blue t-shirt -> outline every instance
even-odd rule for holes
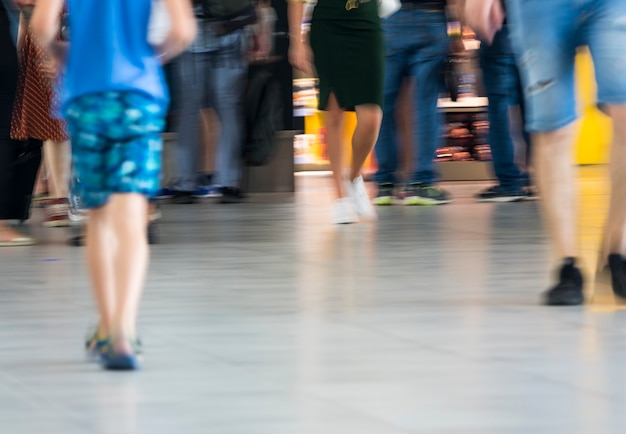
[[[63,79],[62,106],[64,111],[69,102],[78,97],[89,94],[111,91],[136,91],[148,95],[165,108],[169,102],[169,96],[161,64],[148,40],[148,29],[152,0],[68,0],[70,36],[70,48],[67,66]]]

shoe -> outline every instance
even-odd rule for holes
[[[174,204],[184,205],[187,204],[194,204],[195,202],[192,191],[172,190],[171,203]]]
[[[616,295],[626,300],[626,259],[620,254],[610,254],[608,258],[608,262],[610,269],[611,273],[611,277],[612,287],[615,294]]]
[[[69,216],[69,209],[70,207],[68,199],[63,198],[61,199],[54,199],[50,200],[45,208],[45,218],[43,222],[43,227],[66,227],[72,225]]]
[[[68,210],[68,218],[71,223],[80,223],[84,222],[87,218],[87,212],[84,207],[78,195],[74,194],[71,190],[68,201],[69,205]]]
[[[376,196],[373,200],[373,203],[378,206],[386,206],[393,205],[394,201],[394,183],[379,183],[378,186],[378,192]]]
[[[377,216],[376,211],[371,202],[364,183],[363,177],[359,176],[351,182],[346,182],[346,190],[352,202],[353,207],[358,216],[364,217],[370,219],[376,219]]]
[[[352,201],[348,198],[340,198],[336,200],[333,206],[333,224],[349,224],[358,222],[358,216],[354,210]]]
[[[497,202],[501,203],[508,202],[517,202],[526,199],[526,194],[523,190],[519,189],[511,189],[511,190],[502,188],[500,185],[496,185],[481,192],[476,195],[476,199],[480,202]]]
[[[241,189],[237,187],[221,187],[221,197],[219,202],[223,204],[238,203],[242,202],[245,198],[245,196]]]
[[[30,246],[36,244],[35,240],[31,237],[24,235],[18,233],[11,230],[0,228],[0,247],[25,246]]]
[[[210,185],[211,186],[203,186],[199,187],[192,193],[192,197],[200,199],[201,198],[216,198],[222,196],[222,187]]]
[[[114,345],[112,344],[110,339],[107,339],[102,348],[100,355],[100,361],[101,365],[105,370],[124,371],[139,370],[141,367],[140,356],[137,352],[136,343],[131,341],[129,343],[133,351],[129,353],[115,351]]]
[[[523,200],[529,201],[538,200],[539,198],[538,192],[537,192],[536,188],[535,188],[531,186],[527,186],[529,187],[525,187],[521,190],[525,193],[524,194]]]
[[[546,305],[555,306],[569,306],[580,305],[584,303],[583,284],[583,278],[580,270],[576,267],[574,258],[565,258],[559,274],[559,283],[544,294],[544,301]]]
[[[404,192],[403,204],[411,206],[414,205],[436,205],[445,204],[451,202],[449,194],[442,189],[440,187],[423,183],[409,183]]]
[[[168,187],[164,187],[166,188],[162,188],[155,194],[154,199],[160,200],[173,198],[176,195],[174,190]]]
[[[101,337],[98,335],[97,330],[90,334],[87,339],[85,343],[85,348],[86,352],[87,360],[92,362],[96,362],[100,360],[103,354],[108,343],[107,338]]]

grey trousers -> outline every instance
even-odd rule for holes
[[[230,187],[236,187],[240,184],[242,161],[242,147],[245,131],[243,102],[247,73],[247,67],[244,32],[238,32],[222,38],[211,51],[198,53],[186,52],[177,60],[176,71],[176,85],[174,91],[178,93],[178,119],[177,123],[178,143],[175,154],[175,188],[179,190],[192,191],[197,188],[197,175],[201,170],[198,148],[199,134],[200,110],[206,108],[214,108],[220,121],[220,134],[217,151],[215,184]]]

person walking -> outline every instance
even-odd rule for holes
[[[136,320],[148,262],[146,227],[148,220],[148,197],[158,191],[162,148],[161,133],[169,99],[161,64],[180,54],[195,36],[195,24],[190,3],[185,0],[165,0],[171,23],[168,35],[159,46],[152,47],[147,39],[152,0],[67,0],[71,43],[58,41],[59,19],[65,0],[38,0],[31,22],[32,32],[54,60],[64,65],[62,108],[72,139],[72,161],[75,174],[80,180],[76,187],[77,193],[88,212],[86,243],[87,261],[100,315],[98,349],[104,368],[116,370],[132,370],[140,367],[135,348]]]
[[[325,111],[326,136],[336,195],[333,212],[333,223],[344,224],[357,222],[359,217],[374,219],[376,214],[368,195],[361,172],[364,164],[378,137],[382,116],[384,68],[383,36],[376,1],[352,0],[318,0],[313,11],[310,34],[308,38],[301,33],[304,2],[297,0],[289,0],[288,13],[290,37],[289,58],[293,66],[306,73],[311,74],[314,66],[319,78],[319,109]],[[348,179],[344,177],[343,155],[344,149],[342,142],[344,123],[344,114],[347,110],[356,112],[357,124],[352,139],[352,157]]]

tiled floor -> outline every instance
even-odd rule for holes
[[[380,221],[338,228],[328,224],[330,193],[327,179],[298,178],[298,194],[255,196],[249,204],[224,206],[209,204],[165,207],[160,227],[162,243],[152,248],[152,265],[142,310],[141,329],[147,352],[145,369],[138,373],[106,373],[83,361],[82,341],[87,325],[95,320],[80,248],[65,246],[66,231],[40,228],[38,213],[27,228],[42,240],[38,247],[0,249],[0,434],[118,434],[135,433],[158,434],[552,434],[623,433],[626,425],[626,315],[603,286],[589,306],[572,308],[540,307],[538,294],[550,284],[550,256],[540,224],[536,203],[476,204],[470,196],[485,185],[457,184],[448,186],[457,200],[453,204],[434,208],[380,208]],[[587,271],[594,269],[605,207],[606,185],[601,168],[585,168],[582,183],[581,241]]]

